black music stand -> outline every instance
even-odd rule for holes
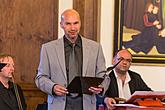
[[[1,69],[7,65],[6,63],[0,63],[0,71],[1,73]]]

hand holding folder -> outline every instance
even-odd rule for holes
[[[76,76],[67,87],[69,93],[73,93],[86,94],[92,94],[92,92],[88,90],[90,87],[98,87],[99,84],[100,86],[101,82],[102,84],[103,78],[93,77],[84,77]]]

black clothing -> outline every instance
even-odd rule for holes
[[[66,103],[65,110],[83,110],[83,99],[81,94],[79,94],[73,97],[72,95],[67,95],[66,98]],[[82,76],[82,72],[83,58],[82,44],[82,40],[80,36],[78,36],[76,41],[75,44],[75,55],[78,65],[75,65],[78,67],[78,71],[77,76]],[[72,45],[73,45],[66,37],[62,37],[64,38],[64,43],[65,59],[66,68],[67,76],[67,81],[69,85],[69,57],[70,53],[72,50]]]
[[[83,110],[83,103],[82,96],[75,97],[67,96],[66,99],[66,103],[65,110]]]
[[[82,45],[82,41],[80,36],[79,35],[75,43],[75,53],[77,58],[76,58],[78,61],[78,76],[81,76],[82,74],[82,70],[83,58],[82,54],[83,56]],[[70,52],[72,49],[72,44],[66,37],[62,37],[64,38],[64,44],[65,58],[66,67],[67,77],[68,79],[69,67],[69,58]]]
[[[107,105],[105,105],[104,101],[104,97],[112,97],[111,98],[119,97],[118,87],[117,80],[115,76],[114,71],[110,71],[112,72],[109,74],[109,76],[111,80],[108,88],[105,94],[105,95],[106,96],[102,97],[97,96],[97,110],[98,110],[98,106],[101,104],[104,104],[105,107]],[[130,91],[132,95],[135,91],[151,91],[151,88],[148,87],[143,80],[139,74],[129,70],[128,72],[130,76],[131,80],[129,83]]]
[[[131,80],[129,83],[130,91],[132,95],[135,91],[151,91],[151,88],[148,87],[143,80],[139,74],[129,70],[128,72],[130,76]],[[109,75],[109,76],[111,80],[109,87],[105,94],[105,97],[110,97],[114,98],[115,97],[119,97],[118,87],[116,78],[113,70]]]
[[[4,87],[2,83],[0,81],[0,110],[19,110],[19,109],[15,93],[14,88],[14,87],[13,83],[9,81],[9,88]],[[23,110],[26,110],[26,105],[22,90],[21,90],[20,86],[17,85],[18,90],[20,97],[21,102],[22,104]]]

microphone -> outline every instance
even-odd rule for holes
[[[22,104],[18,90],[17,86],[14,79],[14,74],[12,72],[12,79],[15,93],[18,105],[19,109],[19,110],[23,110],[23,108]]]
[[[0,71],[1,73],[1,69],[7,65],[6,63],[0,63]]]
[[[109,75],[109,71],[113,70],[124,58],[121,57],[119,61],[115,64],[114,65],[107,68],[106,73],[107,77]]]

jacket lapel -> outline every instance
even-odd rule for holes
[[[128,71],[129,74],[131,78],[131,81],[129,83],[130,91],[132,95],[136,90],[134,89],[137,88],[135,84],[135,80],[134,82],[133,77],[130,71]]]
[[[65,63],[65,59],[64,46],[63,38],[59,39],[59,42],[56,43],[58,44],[54,47],[56,47],[57,57],[59,58],[57,58],[59,62],[61,68],[63,72],[65,78],[67,81],[66,68]]]
[[[117,97],[119,97],[118,87],[116,78],[113,70],[109,75],[110,75],[110,79],[111,81],[110,82],[110,86],[112,90],[111,89],[112,94],[111,92],[112,96]]]
[[[82,74],[83,72],[82,76],[86,76],[87,72],[86,73],[87,70],[88,62],[89,56],[89,52],[90,54],[89,48],[87,43],[83,37],[81,37],[82,39],[83,55],[83,70]]]

